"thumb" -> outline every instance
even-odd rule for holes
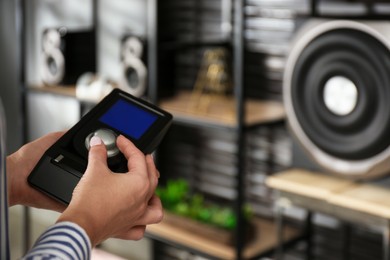
[[[107,151],[105,146],[101,138],[97,136],[93,136],[90,141],[90,146],[89,153],[88,158],[89,156],[88,163],[90,165],[92,165],[96,163],[105,163],[107,166]]]

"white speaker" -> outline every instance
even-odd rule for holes
[[[48,29],[43,33],[42,44],[42,60],[41,64],[42,64],[41,68],[42,76],[42,81],[46,84],[51,85],[55,85],[59,84],[62,80],[64,76],[65,72],[65,61],[64,56],[61,50],[61,31],[56,29]]]
[[[123,40],[121,49],[122,71],[121,81],[120,82],[119,87],[125,91],[137,97],[141,97],[145,95],[147,86],[147,69],[145,64],[146,60],[146,52],[145,48],[146,44],[139,37],[133,36],[126,36]]]
[[[322,170],[355,179],[375,178],[390,173],[390,22],[377,20],[341,20],[311,19],[297,33],[290,49],[283,78],[283,96],[289,127],[298,144],[306,153]]]
[[[72,85],[76,84],[78,77],[87,72],[96,72],[96,60],[95,31],[92,29],[71,30],[66,27],[60,27],[58,28],[48,28],[44,30],[42,36],[41,75],[43,83],[50,85]]]

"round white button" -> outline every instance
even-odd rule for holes
[[[120,152],[116,145],[116,139],[117,135],[111,130],[107,129],[98,129],[92,133],[87,136],[85,140],[85,145],[88,150],[89,150],[90,146],[90,141],[93,136],[97,136],[101,138],[106,147],[107,151],[107,157],[111,157],[115,156]]]

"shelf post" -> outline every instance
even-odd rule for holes
[[[158,58],[158,52],[157,50],[158,46],[157,42],[158,38],[157,32],[158,10],[157,11],[158,0],[147,0],[147,35],[148,53],[147,57],[148,61],[148,97],[152,103],[156,104],[158,97],[158,74],[157,70]]]
[[[245,173],[246,169],[245,164],[245,139],[244,124],[245,112],[244,103],[245,99],[243,70],[244,62],[244,50],[243,29],[244,12],[243,8],[244,2],[243,0],[234,0],[234,13],[233,36],[233,71],[234,95],[236,98],[237,140],[237,160],[237,195],[235,203],[235,209],[237,217],[237,226],[235,231],[236,255],[236,259],[242,259],[242,253],[245,242],[245,232],[243,215],[242,211],[245,198]]]
[[[26,71],[25,67],[26,61],[26,44],[27,24],[26,20],[27,10],[27,4],[25,0],[20,0],[16,2],[16,14],[15,12],[17,27],[17,34],[19,42],[18,49],[19,68],[19,72],[20,96],[21,100],[22,134],[22,144],[26,143],[28,140],[28,133],[27,129],[28,125],[28,122],[26,114],[27,107],[26,102]],[[24,237],[23,242],[23,253],[27,252],[31,246],[31,236],[30,209],[24,205],[22,216]]]

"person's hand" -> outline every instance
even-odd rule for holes
[[[128,161],[128,173],[114,173],[107,167],[107,159],[106,148],[98,137],[94,137],[91,141],[91,147],[89,153],[89,157],[87,170],[74,190],[70,204],[60,217],[57,222],[68,221],[74,222],[83,228],[87,233],[90,238],[92,246],[112,237],[135,240],[141,239],[144,234],[146,225],[161,222],[163,215],[162,206],[159,198],[154,195],[155,189],[157,187],[159,174],[150,155],[145,156],[141,151],[136,148],[134,144],[121,135],[117,139],[117,145]]]
[[[65,205],[53,199],[39,191],[31,187],[27,182],[27,178],[46,150],[60,138],[65,132],[55,132],[44,136],[32,142],[26,144],[14,153],[7,157],[6,165],[7,169],[6,169],[8,181],[8,190],[10,207],[17,204],[39,208],[53,210],[61,212],[65,209]]]

